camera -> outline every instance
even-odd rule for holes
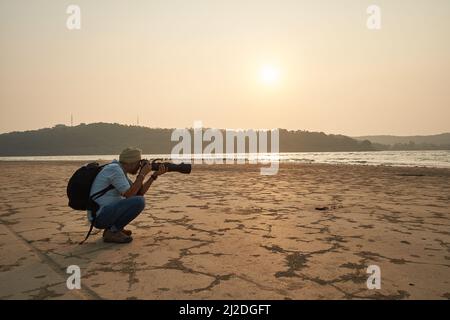
[[[168,170],[168,172],[177,172],[185,174],[190,174],[191,172],[191,164],[182,163],[178,164],[176,164],[169,162],[163,162],[162,163],[163,159],[154,159],[150,161],[150,160],[146,159],[142,159],[140,162],[141,167],[148,163],[151,165],[151,169],[154,171],[158,170],[160,165],[163,164]]]

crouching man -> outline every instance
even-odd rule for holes
[[[92,185],[90,192],[91,196],[97,192],[104,189],[110,185],[115,187],[94,201],[100,206],[97,211],[94,226],[99,229],[104,229],[103,236],[104,242],[119,243],[127,243],[132,241],[131,231],[124,228],[139,215],[145,207],[145,202],[144,195],[158,176],[167,172],[167,168],[162,165],[159,166],[159,170],[155,172],[145,181],[146,177],[151,173],[151,165],[147,162],[141,163],[141,150],[136,148],[127,148],[120,153],[119,161],[115,160],[111,163],[105,166],[97,175]],[[137,175],[134,182],[129,179],[127,174]],[[88,219],[92,222],[92,214],[88,210]]]

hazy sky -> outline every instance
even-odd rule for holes
[[[112,1],[0,0],[0,132],[48,127],[60,123],[70,124],[70,113],[74,114],[74,124],[107,121],[134,125],[138,114],[142,125],[157,127],[191,127],[195,119],[203,121],[204,126],[226,128],[287,128],[353,135],[376,134],[429,134],[450,131],[450,0],[370,0],[322,0],[318,1],[284,0],[172,0]],[[366,8],[374,3],[381,8],[381,30],[369,30],[366,25],[367,17]],[[71,3],[81,7],[81,30],[68,30],[66,8]]]

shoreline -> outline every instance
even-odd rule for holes
[[[306,162],[292,162],[287,161],[283,162],[279,162],[279,168],[284,167],[297,166],[301,167],[314,166],[333,166],[371,168],[384,168],[401,169],[434,170],[441,170],[450,172],[450,167],[409,165],[397,165],[375,164],[371,164],[337,163]],[[0,160],[0,165],[14,165],[22,163],[30,165],[34,164],[39,165],[66,165],[75,164],[81,166],[91,162],[97,162],[100,164],[110,163],[110,160],[105,160],[100,159],[96,160],[24,160]],[[204,164],[206,163],[198,164],[192,163],[193,168],[202,168],[219,166],[224,167],[244,166],[245,167],[256,168],[269,167],[270,163],[235,163],[231,164],[225,163],[220,164],[215,163],[211,164]]]
[[[333,163],[309,161],[282,161],[278,162],[280,166],[303,166],[314,165],[337,166],[373,167],[400,168],[434,169],[450,170],[450,167],[442,166],[406,165],[386,164],[355,163]],[[30,164],[34,163],[39,164],[76,164],[83,165],[91,162],[106,163],[110,162],[111,160],[98,159],[80,160],[5,160],[0,159],[0,164],[16,164],[25,163]],[[250,166],[268,167],[270,163],[259,162],[255,163],[238,163],[236,162],[231,164],[223,162],[225,163],[218,163],[208,164],[204,163],[198,164],[190,162],[193,166]]]
[[[263,165],[270,163],[283,165],[288,164],[318,164],[376,166],[407,167],[436,168],[450,168],[450,150],[428,151],[387,151],[365,152],[361,151],[343,152],[294,152],[274,154],[269,153],[259,154],[253,154],[215,155],[202,155],[202,159],[191,158],[188,154],[185,159],[171,159],[171,154],[144,154],[142,158],[153,159],[161,158],[165,161],[181,162],[199,164],[197,160],[201,160],[203,164],[224,165],[228,161],[241,165],[238,161],[244,160],[246,164],[256,164]],[[66,156],[28,156],[0,157],[0,163],[5,162],[33,162],[37,161],[52,162],[58,162],[58,161],[87,163],[90,162],[107,162],[117,158],[117,155],[74,155]]]

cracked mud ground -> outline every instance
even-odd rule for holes
[[[283,164],[277,176],[260,176],[257,165],[238,165],[194,166],[191,176],[170,173],[159,179],[146,195],[147,205],[145,211],[130,225],[135,241],[125,245],[104,244],[98,231],[82,246],[77,245],[88,229],[85,214],[68,209],[65,193],[67,179],[81,163],[71,162],[0,162],[0,299],[324,299],[450,299],[450,169],[403,168],[307,164]],[[82,290],[66,289],[66,268],[70,265],[80,265]],[[368,290],[366,285],[368,265],[378,265],[381,270],[381,290]]]

